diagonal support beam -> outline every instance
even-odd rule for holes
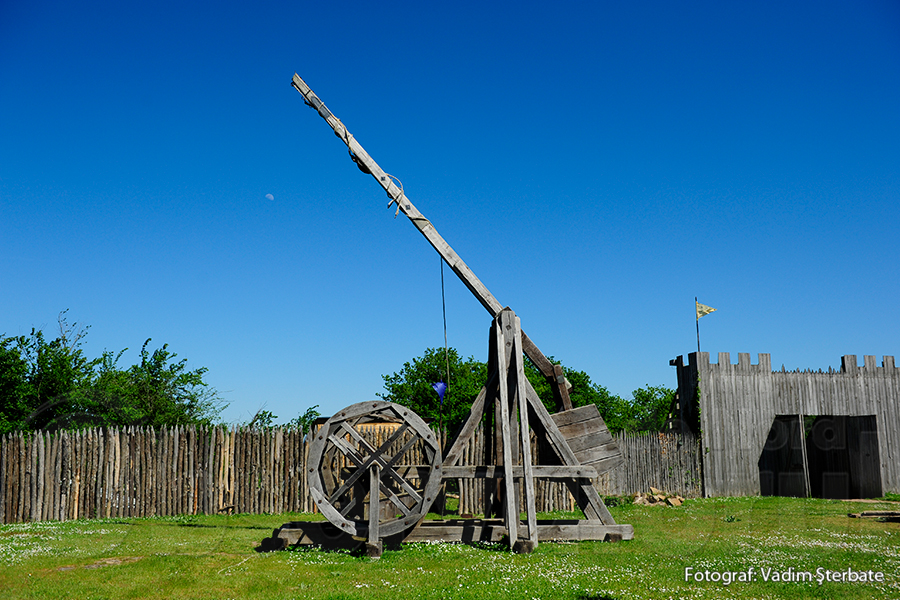
[[[418,440],[414,439],[405,445],[401,452],[390,461],[385,460],[380,451],[376,450],[366,441],[360,437],[355,437],[370,454],[367,460],[342,438],[333,434],[328,437],[333,445],[357,466],[357,472],[351,475],[346,482],[328,498],[328,502],[333,502],[349,489],[371,465],[376,464],[383,468],[385,473],[393,479],[418,503],[422,498],[406,479],[394,469],[394,462],[411,446]],[[342,429],[356,432],[350,427],[342,423]],[[385,494],[393,494],[386,486],[382,485]],[[407,510],[404,504],[403,509]]]
[[[468,443],[484,416],[485,402],[487,396],[488,390],[493,388],[496,384],[497,377],[496,373],[491,373],[487,383],[481,389],[473,404],[463,425],[457,434],[456,438],[450,450],[445,457],[443,464],[444,467],[455,466],[462,457]]]
[[[535,424],[540,428],[563,464],[567,466],[578,466],[580,463],[531,384],[526,380],[526,393],[530,410],[529,414],[535,419]],[[607,525],[612,525],[616,523],[589,479],[571,480],[567,485],[581,508],[589,520],[598,520]]]

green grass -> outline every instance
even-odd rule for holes
[[[513,555],[500,545],[410,544],[375,561],[347,553],[311,550],[259,553],[254,548],[281,523],[307,518],[311,515],[249,515],[55,522],[0,526],[0,597],[5,599],[178,598],[342,599],[407,598],[560,598],[576,600],[663,598],[900,598],[900,525],[846,517],[849,512],[896,508],[888,505],[782,498],[691,499],[682,507],[644,507],[623,503],[610,509],[618,522],[634,524],[635,540],[621,543],[542,543],[532,555]],[[785,582],[763,581],[763,569],[782,572],[791,567],[796,571],[832,570],[875,571],[884,573],[883,583]],[[755,582],[722,583],[685,581],[685,567],[718,572],[755,570]]]

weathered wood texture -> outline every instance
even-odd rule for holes
[[[10,434],[0,438],[0,523],[88,518],[158,516],[226,512],[277,513],[292,511],[310,511],[312,505],[302,475],[306,449],[300,432],[293,430],[258,431],[218,428],[175,427],[170,429],[132,428]]]
[[[772,371],[770,354],[758,354],[758,364],[751,364],[750,354],[738,353],[738,364],[732,364],[729,353],[719,353],[718,364],[710,364],[709,353],[689,353],[689,364],[678,367],[679,389],[682,398],[695,398],[699,379],[699,404],[703,441],[704,494],[708,496],[735,496],[760,494],[759,460],[776,416],[782,415],[819,416],[876,416],[878,450],[883,492],[900,493],[900,368],[895,367],[893,356],[885,356],[879,367],[874,356],[865,356],[863,366],[858,366],[856,355],[843,356],[840,370]]]
[[[341,410],[319,427],[312,437],[307,468],[309,486],[317,506],[333,525],[353,535],[363,525],[365,510],[369,509],[368,530],[374,538],[368,541],[375,545],[379,536],[388,537],[410,528],[429,511],[441,487],[441,441],[423,420],[410,409],[390,402],[377,401],[359,403]],[[375,430],[375,436],[366,435],[366,426],[374,423],[395,425],[393,433],[386,439],[381,434],[386,427]],[[382,494],[386,508],[392,506],[383,516],[380,511]],[[364,485],[366,476],[370,479],[368,491]]]
[[[493,542],[500,541],[508,532],[500,519],[493,520],[457,521],[425,521],[410,534],[404,541],[409,542],[423,542],[439,540],[449,542],[470,542],[474,541]],[[609,539],[611,534],[617,536],[619,540],[631,540],[634,536],[633,526],[627,524],[619,525],[605,525],[597,521],[581,520],[556,520],[552,521],[536,521],[535,526],[538,538],[542,541],[603,541]]]
[[[596,405],[592,404],[552,415],[554,421],[571,449],[574,453],[580,464],[593,466],[598,472],[603,473],[620,465],[623,461],[623,457],[600,415]]]
[[[501,519],[424,521],[404,538],[404,542],[432,542],[436,541],[469,543],[476,542],[499,542],[509,534]],[[596,521],[580,520],[553,520],[549,521],[536,521],[537,536],[542,541],[611,541],[630,540],[635,537],[632,525],[605,525]],[[341,542],[353,544],[347,537],[341,538],[341,533],[332,523],[303,521],[287,523],[273,532],[273,537],[262,544],[267,550],[282,549],[297,545],[337,545]]]
[[[10,434],[0,437],[0,523],[81,518],[167,516],[180,514],[316,512],[305,474],[309,448],[298,431],[282,429],[259,431],[219,428],[195,428],[151,429],[129,428],[125,429],[93,429],[76,432]],[[699,455],[697,442],[688,437],[656,435],[613,435],[624,456],[624,464],[600,476],[594,486],[602,495],[622,495],[648,491],[650,486],[687,496],[700,495]],[[565,485],[553,476],[571,476],[567,468],[536,466],[535,507],[542,512],[573,509],[574,502]],[[485,479],[475,478],[458,479],[460,513],[482,513]],[[485,463],[486,443],[480,427],[462,449],[461,467]],[[360,426],[364,436],[379,446],[396,430],[396,424]],[[541,465],[541,455],[554,456],[551,449],[542,449],[533,437],[532,451],[536,465]]]

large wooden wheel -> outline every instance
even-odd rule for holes
[[[383,538],[398,534],[413,527],[425,516],[435,499],[441,483],[441,449],[437,438],[424,421],[410,409],[390,402],[376,401],[355,404],[335,414],[315,434],[309,451],[308,478],[310,492],[319,509],[328,520],[343,531],[352,535]],[[387,423],[394,429],[384,428],[380,443],[364,431],[366,425]]]

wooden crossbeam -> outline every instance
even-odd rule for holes
[[[356,463],[361,470],[365,470],[369,465],[377,463],[380,467],[385,469],[386,473],[400,484],[406,492],[418,502],[422,498],[411,485],[392,468],[393,461],[388,461],[383,458],[384,449],[389,448],[389,444],[383,444],[380,449],[375,448],[344,421],[341,424],[341,428],[346,431],[371,454],[364,462],[363,457],[342,440],[333,435],[331,437],[333,443],[342,450],[346,456]],[[411,440],[407,445],[407,447],[413,444],[417,440]],[[344,446],[350,448],[349,452],[343,451]],[[398,452],[398,456],[403,455]]]
[[[450,542],[499,542],[507,533],[502,520],[490,519],[480,520],[424,521],[405,538],[404,542],[416,542],[440,540]],[[610,541],[631,540],[634,536],[633,525],[606,525],[598,521],[578,520],[543,520],[535,522],[539,541]]]
[[[596,479],[598,473],[594,467],[587,465],[572,466],[560,465],[532,465],[531,470],[533,479],[540,479],[557,480],[571,478],[581,478]],[[445,479],[495,479],[504,477],[503,467],[495,465],[464,465],[460,466],[443,467],[441,476]],[[415,465],[400,465],[394,468],[398,474],[405,478],[422,479],[430,475],[431,471],[430,467]],[[512,470],[513,478],[518,479],[525,477],[524,468],[520,465],[515,465]],[[356,467],[343,467],[342,473],[350,474],[356,471]]]
[[[546,479],[555,480],[577,478],[595,479],[598,474],[593,467],[581,465],[577,466],[553,465],[532,465],[530,470],[532,479]],[[490,465],[476,465],[472,466],[463,466],[443,467],[443,477],[447,479],[492,479],[504,476],[501,466]],[[522,479],[526,477],[524,467],[515,465],[512,471],[512,476],[516,479]]]

